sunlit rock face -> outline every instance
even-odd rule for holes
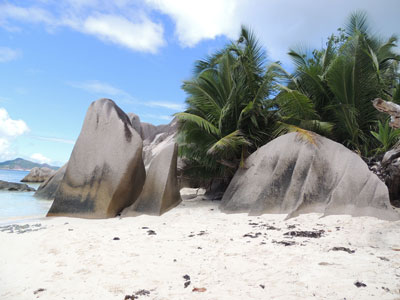
[[[307,135],[296,133],[289,133],[274,140],[257,150],[246,160],[245,167],[238,170],[224,194],[220,207],[222,211],[230,213],[235,212],[245,212],[255,215],[267,213],[279,213],[288,214],[288,217],[295,217],[302,213],[317,212],[325,215],[338,214],[347,214],[355,216],[374,216],[382,219],[393,220],[400,219],[390,204],[388,190],[384,183],[374,174],[369,170],[367,165],[359,156],[342,145],[321,136],[311,133]]]
[[[146,182],[145,183],[141,194],[138,200],[134,204],[123,211],[122,216],[134,216],[140,214],[160,215],[179,204],[181,201],[177,176],[177,160],[178,148],[176,143],[170,143],[163,148],[159,153],[155,155],[151,162],[147,172]]]
[[[101,99],[92,103],[87,112],[81,132],[72,152],[63,178],[56,192],[53,204],[49,211],[47,216],[54,216],[58,215],[93,218],[101,218],[114,217],[124,208],[134,203],[140,194],[146,177],[142,157],[142,139],[133,127],[130,118],[110,99]]]

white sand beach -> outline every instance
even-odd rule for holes
[[[285,221],[285,215],[264,215],[255,217],[244,214],[224,214],[218,211],[218,202],[203,201],[198,199],[185,202],[160,217],[146,216],[93,220],[59,217],[11,223],[19,226],[0,225],[0,299],[69,299],[247,299],[400,299],[400,221],[390,222],[368,217],[332,216],[321,218],[319,214],[308,214]],[[314,231],[321,238],[293,237],[284,234],[293,231]]]

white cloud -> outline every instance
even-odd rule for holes
[[[0,108],[0,137],[14,137],[25,133],[29,131],[29,129],[25,122],[22,120],[15,120],[11,119],[7,112],[4,108]]]
[[[146,121],[146,119],[150,119],[157,120],[167,121],[170,122],[173,118],[172,116],[166,115],[150,114],[144,114],[140,117],[144,119],[141,121]]]
[[[130,104],[137,104],[150,107],[158,107],[176,111],[180,111],[184,110],[184,105],[182,104],[165,101],[151,101],[147,102],[138,100],[129,93],[110,84],[96,80],[90,80],[92,81],[78,82],[72,82],[66,83],[74,88],[78,88],[83,90],[97,95],[100,97],[113,97],[115,101],[121,101]]]
[[[68,83],[73,87],[74,87],[82,89],[92,93],[103,94],[115,96],[118,95],[124,94],[126,93],[122,90],[117,88],[107,83],[102,82],[95,80],[91,80],[93,81],[89,81],[77,83]]]
[[[0,63],[5,62],[11,61],[17,59],[20,55],[20,51],[5,47],[0,47]]]
[[[180,111],[184,110],[184,105],[170,102],[154,101],[149,102],[143,103],[147,106],[154,107],[159,107],[166,108],[172,110],[176,110]]]
[[[21,7],[6,3],[4,4],[0,4],[0,19],[1,23],[7,23],[7,19],[12,19],[22,21],[33,23],[38,23],[53,24],[57,22],[55,18],[46,10],[41,8],[35,7]]]
[[[9,4],[0,4],[0,26],[13,30],[20,22],[39,23],[43,24],[49,29],[65,26],[80,32],[94,36],[101,40],[122,46],[135,51],[155,53],[165,44],[163,24],[155,11],[170,17],[175,25],[175,33],[182,46],[194,46],[201,41],[223,35],[233,39],[237,37],[240,25],[244,24],[254,29],[263,44],[268,50],[272,60],[288,60],[287,52],[289,47],[301,44],[312,47],[320,47],[324,45],[326,38],[345,22],[348,15],[355,10],[365,10],[369,14],[373,27],[385,35],[395,33],[399,34],[399,25],[398,12],[400,8],[400,1],[396,0],[342,0],[328,1],[306,0],[299,1],[287,0],[190,0],[116,0],[112,1],[102,0],[67,0],[61,1],[47,0],[29,2],[34,3],[32,7],[20,6]]]
[[[30,158],[31,159],[36,162],[44,164],[42,163],[45,163],[49,164],[53,161],[52,160],[39,153],[35,153],[31,155]]]
[[[33,138],[46,141],[61,143],[70,144],[75,144],[75,140],[72,140],[60,138],[51,137],[35,136],[30,136]]]
[[[10,144],[10,143],[7,139],[3,138],[0,138],[0,158],[4,156],[6,156],[6,153],[7,155],[9,150]]]
[[[238,4],[243,1],[229,0],[204,0],[200,1],[174,0],[146,0],[147,4],[165,14],[169,15],[174,21],[176,25],[176,33],[180,42],[185,46],[193,46],[203,39],[212,39],[219,35],[227,35],[231,37],[236,34],[239,25],[236,18],[238,11]]]
[[[110,84],[96,80],[90,80],[92,81],[78,82],[70,82],[67,84],[73,87],[81,89],[90,93],[92,93],[102,97],[110,96],[111,97],[117,97],[121,101],[128,103],[134,103],[135,99],[128,93],[121,89],[115,87]],[[116,100],[118,99],[113,99]]]
[[[15,154],[11,147],[12,145],[12,140],[18,136],[23,134],[29,131],[29,128],[23,120],[15,120],[11,119],[8,113],[4,108],[0,108],[0,159],[7,159],[11,158]]]
[[[388,36],[394,33],[400,34],[400,22],[398,16],[400,9],[400,0],[385,0],[381,1],[371,0],[342,0],[328,1],[306,0],[299,1],[287,0],[210,0],[196,1],[174,0],[145,0],[149,6],[169,16],[176,25],[175,31],[180,42],[186,46],[193,46],[205,39],[214,38],[219,35],[224,35],[232,39],[237,37],[239,32],[239,26],[243,24],[248,26],[254,30],[262,43],[267,49],[271,60],[288,61],[287,53],[289,48],[301,44],[306,46],[319,48],[324,45],[328,36],[335,32],[337,28],[344,25],[349,14],[357,10],[363,10],[367,12],[373,27],[383,34]]]
[[[122,1],[117,1],[113,5],[106,1],[86,0],[84,1],[74,0],[60,2],[51,13],[50,6],[45,8],[37,7],[26,7],[9,4],[0,4],[0,26],[13,31],[18,30],[14,25],[9,22],[16,21],[28,23],[41,23],[45,25],[49,31],[53,32],[56,27],[68,27],[80,32],[94,36],[103,41],[119,45],[134,51],[156,53],[165,43],[163,35],[163,26],[151,20],[140,10],[127,9],[128,2]],[[115,10],[115,15],[108,12]],[[101,13],[102,8],[107,12]]]
[[[109,42],[115,43],[136,51],[155,53],[165,44],[163,37],[163,27],[159,24],[154,23],[146,17],[142,16],[138,22],[133,22],[124,17],[115,15],[98,14],[94,16],[90,16],[83,22],[83,32],[84,32],[94,35],[100,39]]]

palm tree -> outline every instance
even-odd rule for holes
[[[393,36],[386,40],[373,36],[368,27],[365,13],[356,12],[351,15],[345,30],[340,31],[341,37],[331,36],[325,49],[313,52],[311,56],[301,51],[290,50],[289,54],[295,64],[296,69],[294,73],[288,77],[290,81],[289,88],[301,93],[303,102],[308,102],[315,111],[314,119],[323,121],[324,125],[332,124],[331,130],[327,130],[326,134],[347,146],[365,155],[369,153],[371,148],[377,144],[370,132],[377,127],[377,121],[381,117],[371,104],[371,100],[377,97],[389,98],[398,96],[395,83],[399,81],[397,63],[400,58],[393,50],[396,46],[397,39]],[[282,90],[280,97],[288,97],[288,90]],[[284,102],[279,103],[279,96],[278,102],[283,108],[288,105]],[[297,125],[304,128],[302,124]]]
[[[186,174],[206,179],[217,178],[231,178],[243,159],[256,149],[271,139],[272,127],[274,123],[274,111],[269,109],[273,104],[267,100],[274,88],[276,74],[272,68],[266,68],[266,59],[265,52],[260,46],[253,33],[243,26],[238,41],[232,42],[220,51],[209,57],[196,63],[193,78],[184,82],[182,88],[188,95],[186,100],[187,108],[185,112],[174,114],[180,121],[179,136],[180,154],[188,163]]]

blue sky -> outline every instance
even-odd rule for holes
[[[332,1],[310,0],[297,1],[285,0],[205,0],[201,1],[159,0],[113,0],[68,0],[0,1],[0,161],[19,157],[60,165],[67,161],[80,131],[87,108],[92,101],[104,97],[111,98],[126,112],[135,112],[143,121],[155,124],[168,123],[173,113],[184,109],[185,94],[180,88],[183,79],[190,78],[194,61],[211,53],[236,37],[241,24],[245,24],[253,29],[268,52],[271,61],[280,60],[288,70],[291,66],[286,54],[289,47],[303,46],[312,48],[324,45],[326,38],[345,22],[351,12],[358,9],[365,10],[370,17],[371,27],[384,36],[399,34],[400,20],[397,15],[400,10],[400,1],[396,0],[340,0]]]

